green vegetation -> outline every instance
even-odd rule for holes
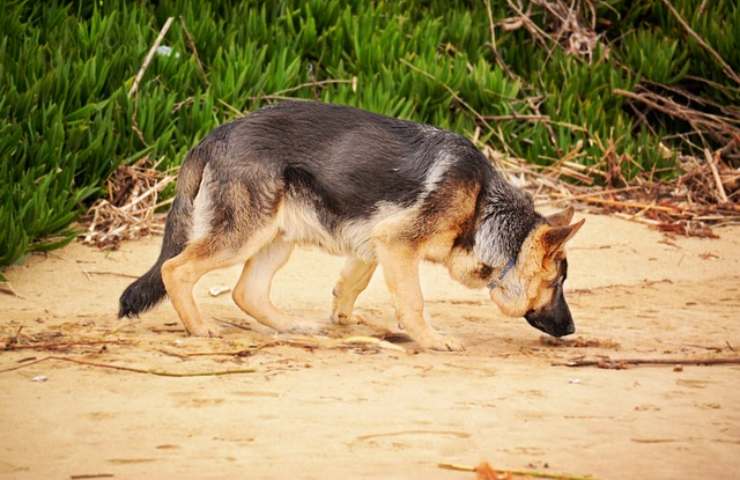
[[[147,155],[165,168],[179,164],[187,150],[215,126],[282,96],[316,98],[434,124],[471,136],[478,125],[482,141],[535,163],[550,164],[582,145],[579,163],[598,163],[610,143],[634,160],[622,164],[626,177],[646,168],[670,175],[676,160],[660,154],[659,144],[681,141],[675,134],[692,130],[686,121],[633,104],[613,90],[635,91],[641,85],[667,84],[712,100],[712,105],[738,105],[739,88],[708,51],[690,36],[660,0],[576,2],[583,26],[595,19],[596,43],[587,56],[570,52],[557,43],[557,17],[534,3],[523,2],[537,29],[512,19],[496,27],[497,50],[507,71],[496,64],[485,1],[408,0],[379,2],[324,0],[267,2],[187,1],[136,2],[114,1],[43,2],[0,0],[0,119],[0,266],[15,262],[28,252],[55,248],[74,237],[69,223],[100,193],[105,179],[116,167]],[[740,8],[733,0],[671,0],[682,17],[736,72],[740,71]],[[147,52],[168,16],[177,18],[162,43],[172,48],[171,55],[155,55],[134,98],[127,94]],[[494,21],[518,16],[506,0],[491,0]],[[514,115],[546,115],[549,121],[513,119]],[[671,145],[689,152],[692,144],[683,142]],[[478,115],[497,117],[485,123]],[[194,41],[197,59],[188,38]]]

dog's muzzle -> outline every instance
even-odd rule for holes
[[[575,326],[568,306],[566,302],[561,288],[559,288],[551,303],[539,310],[533,310],[526,313],[525,318],[529,324],[535,328],[555,337],[560,337],[569,335],[575,332]]]

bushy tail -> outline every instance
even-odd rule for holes
[[[198,191],[205,164],[204,156],[198,155],[197,149],[191,152],[183,163],[178,176],[175,200],[167,216],[163,241],[160,254],[154,265],[143,275],[127,287],[121,296],[119,302],[118,318],[127,317],[133,317],[153,307],[166,296],[166,292],[161,273],[161,267],[165,261],[179,254],[184,248],[187,242],[192,219],[193,201]]]

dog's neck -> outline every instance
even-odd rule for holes
[[[496,269],[502,269],[516,261],[522,245],[527,237],[537,225],[544,221],[543,217],[535,211],[533,201],[529,195],[505,181],[502,177],[496,175],[485,189],[481,192],[476,216],[473,251],[480,261]]]

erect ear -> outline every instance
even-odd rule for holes
[[[573,207],[569,207],[561,211],[550,215],[546,217],[546,221],[550,226],[557,227],[565,226],[569,225],[573,217],[574,213]]]
[[[542,234],[541,241],[547,256],[550,256],[562,249],[563,245],[571,238],[572,238],[585,222],[585,218],[580,221],[569,226],[547,227]]]

